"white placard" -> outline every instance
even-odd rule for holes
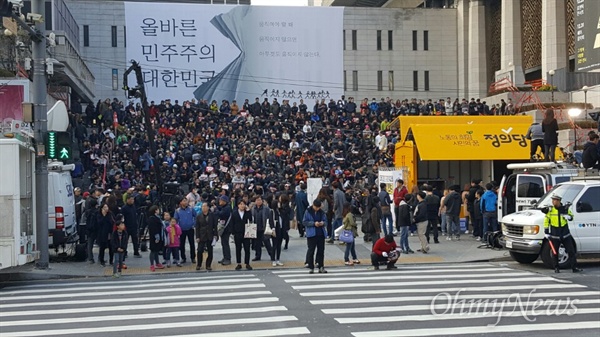
[[[156,101],[169,98],[181,101],[193,98],[216,99],[220,105],[222,99],[243,101],[247,97],[252,103],[255,97],[295,101],[301,98],[312,104],[315,99],[339,99],[343,92],[343,7],[289,7],[230,5],[211,5],[176,3],[161,3],[125,2],[126,23],[128,39],[126,52],[127,60],[137,60],[142,68],[149,99]]]
[[[321,179],[319,178],[308,178],[307,181],[307,198],[310,206],[313,202],[316,198],[323,184]]]

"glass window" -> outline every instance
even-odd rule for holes
[[[377,89],[378,91],[382,91],[383,89],[383,78],[382,71],[377,71]]]
[[[346,32],[347,31],[343,30],[343,50],[346,50]]]
[[[126,26],[123,26],[123,32],[124,40],[123,38],[124,43],[124,47],[127,47],[127,37]]]
[[[413,32],[412,30],[412,50],[415,51],[416,51],[418,47],[418,43],[417,39],[418,37],[418,33],[415,29]]]
[[[413,91],[418,91],[418,71],[413,71]]]
[[[574,198],[579,194],[583,187],[582,185],[567,184],[563,185],[558,185],[554,188],[548,192],[541,198],[536,207],[540,208],[550,206],[552,205],[551,197],[556,194],[556,195],[561,196],[563,204],[569,203],[573,203]]]
[[[357,50],[357,30],[352,30],[352,50]]]
[[[113,47],[117,47],[117,26],[111,26],[111,46]]]
[[[83,28],[83,41],[84,47],[89,47],[89,27],[88,25],[84,25]]]
[[[352,73],[353,79],[353,91],[358,91],[358,71],[353,71],[353,75]]]
[[[343,81],[344,91],[347,91],[347,74],[345,69],[343,72]]]
[[[424,71],[424,90],[429,92],[430,88],[429,71]]]
[[[388,90],[390,91],[394,91],[394,73],[393,71],[389,71],[388,74]]]
[[[577,203],[576,208],[578,213],[595,212],[600,212],[600,186],[595,186],[587,189],[581,197]]]
[[[377,50],[382,50],[382,32],[381,30],[377,30]]]
[[[520,175],[518,178],[517,197],[535,198],[541,197],[544,193],[545,188],[543,182],[542,177],[534,175]]]
[[[392,30],[388,30],[388,50],[393,50],[393,32]]]
[[[427,35],[429,35],[427,30],[423,32],[424,47],[423,45],[423,47],[426,52],[428,49],[428,42],[429,36]]]

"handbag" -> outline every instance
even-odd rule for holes
[[[354,238],[353,231],[351,230],[343,230],[339,236],[339,240],[342,242],[349,244],[354,242]]]
[[[264,235],[267,236],[276,236],[273,234],[275,234],[273,230],[270,226],[270,222],[268,218],[265,224]]]
[[[245,225],[244,238],[247,239],[256,239],[257,237],[257,225],[248,221]]]

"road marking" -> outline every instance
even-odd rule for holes
[[[171,331],[183,328],[191,328],[213,326],[227,326],[253,324],[258,324],[271,323],[275,322],[279,323],[290,322],[299,320],[294,316],[270,316],[268,317],[259,317],[236,319],[213,320],[209,321],[174,322],[149,324],[129,325],[111,325],[93,328],[88,327],[68,329],[61,328],[54,330],[24,331],[25,332],[2,332],[2,337],[24,337],[47,336],[72,335],[78,335],[98,333],[119,332],[125,331],[129,332],[136,331],[144,331],[162,329],[167,329]]]
[[[187,302],[183,303],[179,302],[172,302],[168,303],[156,302],[151,304],[139,305],[106,306],[100,307],[74,308],[66,309],[62,309],[54,311],[47,310],[15,311],[2,311],[2,317],[7,317],[31,315],[54,315],[73,314],[99,312],[122,311],[132,310],[153,309],[178,308],[184,305],[188,307],[231,305],[235,304],[239,305],[257,303],[276,302],[280,300],[275,297],[263,297],[261,298],[254,298],[227,300],[216,300],[192,302]]]
[[[232,308],[213,310],[215,309],[205,310],[194,310],[171,312],[160,312],[144,314],[121,315],[99,316],[77,317],[50,319],[40,319],[9,321],[0,321],[0,327],[21,326],[63,324],[71,324],[91,322],[112,321],[120,321],[150,319],[173,318],[193,316],[227,315],[232,314],[262,313],[280,311],[287,311],[286,306],[271,306],[269,307],[239,308]],[[178,306],[181,307],[181,302]]]
[[[249,282],[258,282],[261,280],[257,278],[245,279],[229,279],[205,280],[191,280],[180,282],[174,284],[172,283],[142,283],[133,285],[129,284],[125,285],[121,285],[120,282],[116,281],[109,285],[103,286],[102,285],[98,286],[94,284],[87,287],[80,287],[69,289],[69,292],[94,289],[93,290],[113,289],[117,288],[119,289],[148,288],[157,287],[162,288],[166,286],[174,286],[195,285],[218,284]],[[27,294],[42,293],[55,293],[59,289],[28,289],[2,292],[2,296],[9,295],[27,293]]]
[[[390,312],[417,311],[424,310],[440,312],[437,316],[430,313],[427,315],[418,315],[437,319],[446,316],[441,314],[445,309],[459,311],[464,306],[467,311],[471,306],[471,302],[460,303],[448,302],[446,296],[435,302],[440,304],[432,305],[432,303],[424,305],[410,305],[392,309],[388,307],[360,307],[361,312]],[[368,319],[372,319],[372,322],[383,322],[394,321],[392,316],[379,316],[375,317],[354,317],[356,323],[369,323]],[[322,313],[334,315],[356,314],[356,308],[337,308],[333,309],[322,309]],[[478,306],[480,301],[472,301],[473,309],[482,308],[486,303],[490,303],[488,307],[494,306],[494,302],[490,301],[485,302],[485,298],[480,298],[482,304]],[[600,300],[595,299],[585,300],[579,298],[575,304],[599,304]],[[535,301],[522,301],[523,308],[529,308],[535,304]],[[349,324],[354,322],[348,320],[352,317],[342,318],[349,321],[338,321],[343,324]],[[509,308],[514,307],[511,305],[517,303],[514,299],[506,304]],[[539,308],[550,305],[556,305],[556,302],[539,305]],[[469,316],[472,314],[468,313],[460,316]],[[577,308],[576,310],[578,313],[581,308]],[[488,317],[492,313],[487,313]],[[564,299],[568,303],[567,299]],[[598,309],[600,314],[600,309]]]
[[[533,288],[538,289],[555,289],[582,288],[586,288],[586,286],[575,284],[544,284],[540,285],[519,285],[513,286],[507,285],[488,287],[477,287],[477,289],[469,290],[464,287],[432,288],[413,288],[391,289],[363,290],[340,291],[308,292],[300,293],[300,295],[305,297],[338,296],[343,296],[345,295],[354,297],[358,295],[400,294],[425,293],[453,292],[460,291],[464,292],[481,291],[495,291],[518,290],[525,289],[532,290]],[[402,286],[401,282],[395,285],[396,287]],[[342,284],[337,286],[340,288],[346,286]],[[312,289],[320,289],[316,286],[313,286]]]
[[[457,284],[467,284],[471,285],[476,284],[504,283],[517,282],[530,282],[549,281],[553,281],[554,279],[550,277],[545,277],[540,276],[536,277],[514,278],[505,278],[477,280],[470,279],[444,280],[440,280],[428,282],[403,282],[399,283],[397,282],[377,283],[377,287],[396,287],[401,285],[402,287],[413,286],[421,286],[426,287],[430,285]],[[328,289],[351,288],[363,288],[373,283],[374,282],[367,282],[363,283],[353,283],[308,285],[292,286],[292,288],[296,290],[315,289]]]
[[[491,269],[502,270],[512,270],[505,267],[496,267],[494,265],[486,263],[481,263],[479,264],[458,264],[454,265],[442,264],[432,264],[425,266],[404,266],[398,265],[398,269],[396,272],[402,271],[419,270],[425,269],[420,272],[440,272],[441,269],[455,271],[458,269],[463,269],[469,271],[475,271],[479,269],[494,267]],[[353,273],[357,271],[369,271],[370,264],[365,264],[364,267],[356,266],[352,269],[334,269],[328,270],[329,274],[346,273]],[[278,275],[281,274],[297,274],[302,272],[298,270],[276,270],[271,272]],[[318,274],[324,276],[328,274]],[[437,266],[440,269],[436,269]]]
[[[401,330],[379,331],[357,332],[351,334],[356,337],[410,337],[460,335],[467,334],[469,335],[493,333],[500,333],[538,331],[552,331],[571,330],[594,329],[600,329],[600,321],[581,321],[579,322],[561,322],[557,323],[525,324],[511,325],[488,327],[489,326],[476,327],[472,326],[464,327],[430,328],[422,329],[407,329]]]
[[[419,321],[417,322],[436,320],[434,321],[447,320],[458,320],[479,319],[486,318],[499,319],[498,312],[481,312],[483,313],[463,314],[458,314],[436,315],[431,314],[423,315],[396,316],[362,317],[340,318],[335,318],[336,321],[341,324],[357,324],[380,323],[400,322]],[[511,312],[502,311],[501,317],[522,317],[526,316],[532,318],[542,316],[548,316],[543,312],[537,312],[537,315],[519,310],[514,311]],[[578,308],[569,314],[570,317],[577,315],[595,314],[600,313],[600,308]]]
[[[214,333],[210,333],[190,334],[186,335],[168,336],[171,337],[245,337],[249,336],[256,337],[267,337],[280,336],[303,335],[309,334],[311,333],[307,328],[303,327],[299,327],[295,328],[282,328],[278,329],[258,330],[251,330],[237,331]],[[159,335],[155,337],[164,337],[164,335]]]
[[[575,297],[582,296],[600,296],[600,291],[561,292],[548,292],[542,293],[532,292],[519,293],[520,296],[528,298],[539,298],[558,297],[571,296]],[[373,303],[373,298],[349,298],[345,299],[310,300],[310,303],[314,305],[333,305],[346,304]],[[435,295],[434,294],[426,296],[390,297],[377,299],[377,303],[424,301],[430,301],[434,299]],[[465,295],[461,293],[459,296],[453,295],[452,299],[461,300],[487,298],[491,299],[498,298],[507,298],[512,295],[508,293],[504,294],[489,294],[491,293],[473,294]]]
[[[520,276],[530,276],[533,274],[526,272],[514,272],[512,273],[506,273],[490,275],[489,273],[475,274],[440,275],[393,275],[377,273],[380,276],[353,277],[345,276],[347,277],[341,276],[337,277],[327,278],[327,281],[337,281],[341,282],[354,281],[359,281],[363,280],[367,281],[372,280],[402,280],[403,285],[405,280],[414,279],[422,280],[431,279],[438,280],[459,278],[463,278],[467,277],[472,278],[489,278],[495,276],[499,277]],[[324,279],[318,279],[312,278],[308,275],[303,275],[301,275],[306,278],[290,279],[286,279],[285,283],[300,283],[305,282],[322,283]]]
[[[93,299],[86,299],[84,304],[88,305],[92,304],[111,303],[152,302],[163,302],[169,300],[179,300],[192,299],[211,298],[209,299],[220,298],[245,296],[257,296],[272,295],[271,291],[250,291],[248,292],[228,292],[220,293],[196,294],[174,295],[161,296],[161,294],[156,294],[151,297],[133,298],[115,298]],[[29,307],[33,306],[38,307],[48,307],[50,306],[57,307],[82,304],[82,300],[72,300],[70,301],[36,302],[4,304],[0,304],[0,311],[5,309],[14,308]]]
[[[165,288],[155,284],[156,288],[151,289],[116,291],[92,292],[68,292],[57,294],[38,295],[26,296],[18,296],[3,298],[0,300],[5,301],[37,300],[55,298],[70,298],[75,297],[82,298],[80,297],[105,296],[130,295],[148,293],[156,293],[157,288]],[[213,286],[201,287],[202,291],[213,290],[233,290],[255,288],[266,288],[265,284],[242,284],[223,286]],[[174,288],[167,290],[170,292],[199,291],[199,287],[185,287],[181,288]],[[115,289],[119,289],[117,281],[115,284]]]
[[[187,277],[183,278],[150,278],[130,280],[122,279],[117,281],[113,280],[109,281],[96,281],[82,282],[56,283],[10,286],[3,289],[8,290],[15,288],[17,289],[34,288],[55,288],[62,287],[72,289],[73,286],[85,285],[97,285],[106,284],[114,286],[115,282],[119,284],[141,284],[158,283],[162,285],[182,281],[189,281],[193,277]],[[212,279],[236,279],[256,277],[254,274],[239,274],[234,277],[229,275],[225,276],[221,275],[209,276],[203,276],[196,278],[199,279],[205,280]]]

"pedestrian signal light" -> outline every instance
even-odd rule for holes
[[[47,135],[47,149],[46,151],[48,159],[67,160],[72,159],[71,140],[68,132],[63,132],[49,131]]]

